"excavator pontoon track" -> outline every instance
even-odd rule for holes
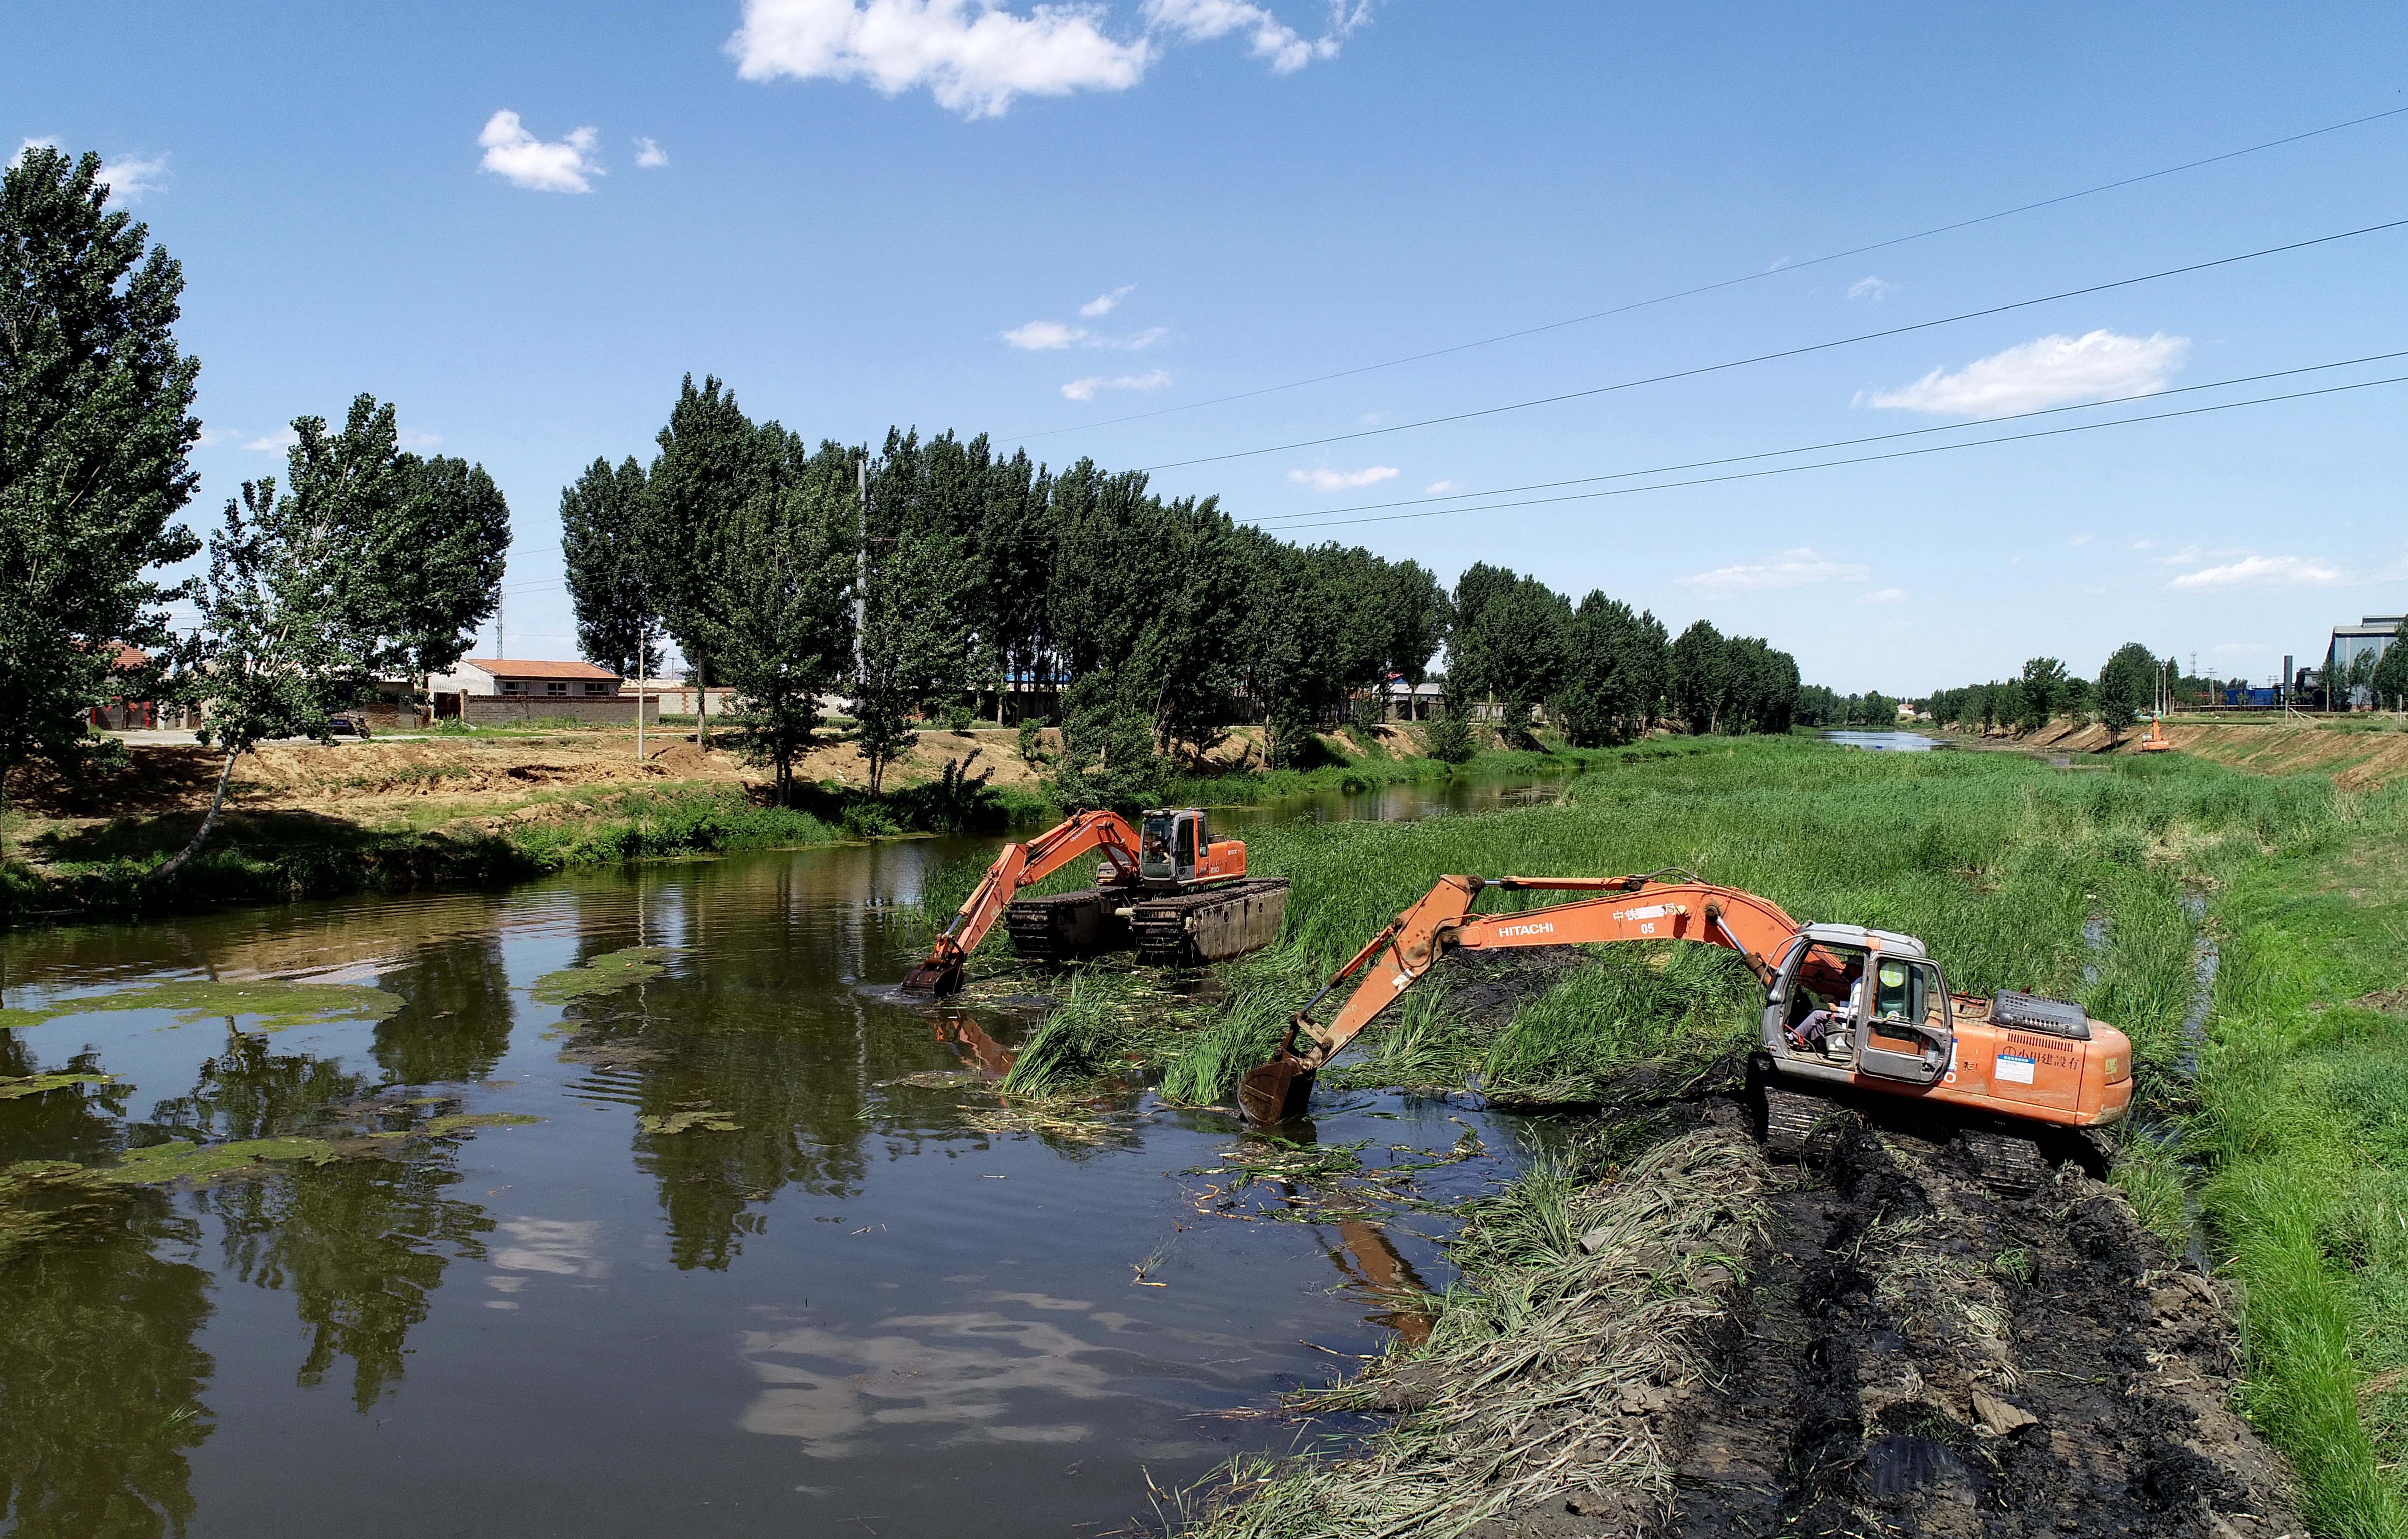
[[[1025,958],[1050,964],[1065,963],[1128,946],[1129,923],[1114,912],[1124,904],[1120,897],[1091,888],[1012,901],[1005,910],[1004,921],[1015,952]]]
[[[1135,904],[1128,925],[1141,965],[1187,968],[1223,960],[1266,947],[1279,937],[1290,884],[1284,879],[1259,879],[1188,894],[1145,899]]]

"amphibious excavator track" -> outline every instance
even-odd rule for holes
[[[1095,889],[1012,901],[1005,911],[1005,924],[1016,953],[1029,959],[1056,963],[1134,946],[1141,965],[1163,967],[1197,966],[1240,956],[1270,944],[1280,933],[1289,885],[1285,880],[1255,879],[1190,893],[1150,898]]]

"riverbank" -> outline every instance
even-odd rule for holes
[[[2253,774],[2280,775],[2309,773],[2328,775],[2345,789],[2372,791],[2408,778],[2408,720],[2392,713],[2369,712],[2350,715],[2286,718],[2275,713],[2207,719],[2178,714],[2163,721],[2164,733],[2175,751]],[[1968,746],[2082,755],[2136,755],[2148,728],[2142,725],[2118,734],[2098,724],[2059,719],[2032,733],[2004,729],[1988,733],[1946,730],[1939,735]]]
[[[1792,1314],[1829,1323],[1829,1305],[1796,1295],[1800,1258],[1851,1313],[1814,1373],[1701,1417],[1696,1428],[1804,1418],[1814,1446],[1756,1449],[1751,1500],[1801,1518],[1862,1503],[1929,1522],[1945,1489],[2051,1491],[2073,1518],[2100,1498],[2076,1466],[2111,1449],[2143,1489],[2180,1508],[2126,1516],[2186,1532],[2205,1509],[2271,1539],[2294,1499],[2316,1532],[2372,1536],[2405,1532],[2400,1470],[2408,1450],[2408,801],[2310,777],[2240,773],[2186,755],[2114,760],[2076,776],[2023,755],[1841,755],[1811,742],[1752,741],[1577,780],[1556,806],[1411,824],[1284,825],[1250,834],[1254,860],[1296,881],[1282,945],[1223,971],[1220,1013],[1166,1049],[1165,1086],[1183,1100],[1225,1100],[1313,983],[1441,874],[1598,874],[1682,866],[1773,898],[1792,913],[1919,933],[1963,990],[2020,986],[2081,1000],[2135,1040],[2139,1111],[2106,1185],[2069,1169],[2035,1206],[1989,1194],[1959,1154],[1871,1129],[1837,1167],[1807,1172],[1725,1322]],[[1738,1088],[1734,1049],[1747,1042],[1755,1000],[1721,952],[1645,953],[1634,946],[1508,981],[1501,958],[1450,962],[1322,1079],[1324,1101],[1355,1085],[1416,1086],[1534,1106],[1601,1108],[1606,1175]],[[1366,1471],[1480,1445],[1473,1424],[1420,1415],[1358,1464],[1249,1468],[1211,1502],[1218,1533],[1351,1532],[1327,1507],[1278,1495],[1361,1490]],[[1991,1369],[1959,1339],[1917,1345],[1917,1310],[1974,1281],[2000,1295]],[[2052,1366],[2048,1331],[2108,1368],[2111,1392],[2071,1399],[2005,1388]],[[2297,1469],[2297,1495],[2216,1417],[2227,1390]],[[1911,1221],[1931,1268],[1890,1284],[1871,1258],[1902,1239]],[[2185,1040],[2208,941],[2224,947],[2201,1042]],[[1539,1355],[1517,1383],[1540,1401],[1584,1368]],[[1985,1421],[1975,1388],[2042,1421],[2038,1434]],[[1561,1511],[1498,1532],[1619,1532]],[[1529,1280],[1486,1256],[1464,1262],[1490,1294]],[[1821,1471],[1788,1508],[1777,1496],[1790,1454]],[[1932,1387],[1855,1411],[1885,1374]],[[1529,1266],[1556,1269],[1573,1259],[1561,1237]],[[1726,1366],[1748,1383],[1771,1374],[1742,1356]],[[1433,1299],[1434,1333],[1446,1334],[1449,1302]],[[1885,1331],[1909,1344],[1865,1355]]]
[[[765,770],[723,748],[704,755],[692,738],[652,738],[639,760],[633,732],[572,731],[273,745],[241,760],[229,801],[203,854],[165,885],[149,874],[189,841],[207,806],[216,770],[208,751],[190,745],[141,744],[77,801],[62,786],[36,784],[9,815],[7,857],[0,863],[0,914],[19,919],[179,912],[382,891],[516,882],[570,869],[936,832],[999,832],[1057,818],[1043,776],[1055,734],[1040,733],[1032,763],[1011,731],[928,731],[894,768],[882,796],[833,771],[859,768],[849,745],[827,745],[804,766],[830,771],[824,779],[799,778],[792,803],[778,806]],[[1418,727],[1390,724],[1373,732],[1329,735],[1312,770],[1263,770],[1259,728],[1238,728],[1164,788],[1166,802],[1247,807],[1284,798],[1442,780],[1572,773],[1595,756],[1575,750],[1489,751],[1458,767],[1426,757]]]

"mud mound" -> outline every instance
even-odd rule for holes
[[[1773,1199],[1776,1231],[1725,1335],[1720,1393],[1698,1408],[1673,1459],[1679,1491],[1666,1532],[1687,1536],[1794,1533],[2010,1535],[2126,1533],[2258,1539],[2302,1534],[2281,1460],[2227,1407],[2235,1332],[2216,1285],[2168,1259],[2112,1190],[2068,1167],[2051,1189],[2023,1201],[1992,1194],[1960,1152],[1856,1128],[1844,1136],[1828,1171]],[[1503,1533],[1626,1533],[1567,1513]]]

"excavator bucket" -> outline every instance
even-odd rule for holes
[[[959,990],[964,983],[964,963],[958,956],[931,956],[917,966],[908,974],[899,986],[901,992],[913,995],[939,996],[950,995]]]
[[[1269,1126],[1302,1115],[1308,1107],[1317,1071],[1283,1051],[1280,1056],[1248,1072],[1241,1080],[1239,1098],[1241,1110],[1249,1121],[1259,1126]]]

